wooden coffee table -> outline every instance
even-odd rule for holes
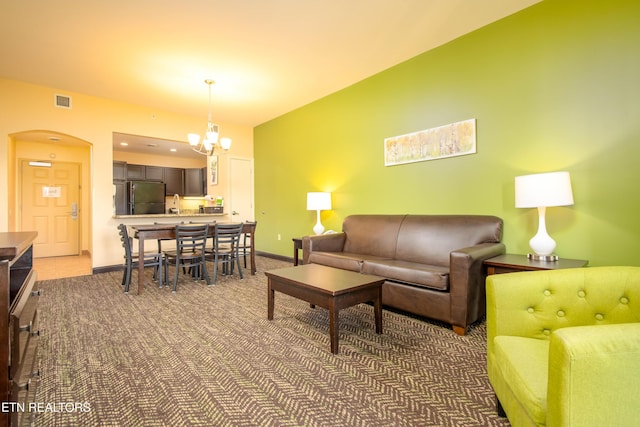
[[[264,272],[268,279],[268,320],[273,320],[274,310],[274,292],[278,291],[310,303],[312,307],[316,305],[329,310],[329,324],[330,346],[332,354],[338,353],[338,315],[340,310],[365,302],[374,302],[374,308],[376,333],[382,334],[382,285],[385,279],[381,277],[357,273],[315,264],[309,264],[300,266],[279,269]]]

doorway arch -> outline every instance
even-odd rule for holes
[[[21,194],[22,176],[21,163],[25,161],[39,161],[52,163],[57,162],[78,164],[80,172],[78,177],[79,197],[77,212],[79,223],[79,238],[78,245],[80,253],[91,254],[92,242],[92,199],[91,195],[92,181],[92,153],[93,145],[89,142],[76,137],[52,130],[27,130],[9,135],[13,154],[9,160],[12,165],[13,173],[10,172],[8,188],[13,192],[9,199],[9,229],[23,232],[23,207],[23,202]]]

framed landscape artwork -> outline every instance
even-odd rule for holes
[[[384,139],[384,158],[385,166],[389,166],[465,155],[476,153],[476,119],[467,120],[403,135],[388,138]]]

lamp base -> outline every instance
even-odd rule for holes
[[[314,233],[317,235],[321,235],[324,231],[324,227],[321,223],[320,216],[320,210],[317,210],[317,222],[316,224],[313,228]]]
[[[559,260],[559,257],[556,255],[540,255],[528,253],[527,258],[534,261],[547,262],[555,262]]]
[[[323,234],[324,230],[324,226],[320,223],[317,223],[313,228],[313,230],[316,235],[320,235]]]

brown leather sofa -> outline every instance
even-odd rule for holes
[[[501,243],[503,223],[500,218],[493,216],[467,215],[351,215],[344,219],[341,233],[303,237],[303,263],[315,263],[348,270],[385,277],[385,282],[382,289],[382,301],[385,306],[449,323],[457,334],[464,335],[468,326],[484,316],[486,302],[484,260],[505,253],[505,246]]]

